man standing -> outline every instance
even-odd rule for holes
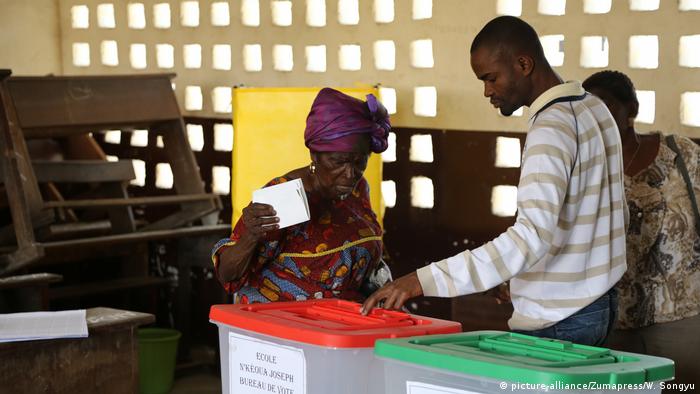
[[[622,160],[620,138],[615,121],[602,101],[584,91],[579,82],[563,82],[548,63],[536,32],[529,24],[515,17],[501,16],[487,23],[474,39],[470,51],[472,68],[477,78],[484,82],[484,95],[506,117],[525,104],[530,108],[529,127],[524,149],[518,191],[518,212],[515,224],[498,237],[480,247],[431,264],[384,286],[366,300],[362,308],[365,314],[382,300],[385,308],[398,309],[409,299],[418,295],[452,297],[485,291],[509,280],[514,312],[508,324],[512,330],[543,337],[557,338],[583,344],[598,345],[603,343],[615,319],[617,298],[613,287],[625,271],[625,227],[627,212],[624,197]]]

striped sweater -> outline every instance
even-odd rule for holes
[[[620,137],[614,119],[602,101],[584,91],[579,82],[568,82],[549,89],[536,99],[530,107],[531,116],[523,154],[517,201],[518,211],[515,224],[495,239],[474,250],[469,250],[417,270],[424,296],[450,297],[482,292],[509,280],[514,312],[509,322],[510,329],[533,330],[549,327],[587,306],[609,290],[626,271],[625,246],[625,225],[627,221],[627,209],[624,197],[623,170]]]

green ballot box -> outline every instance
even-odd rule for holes
[[[515,393],[569,393],[573,392],[602,394],[609,393],[660,393],[662,388],[674,377],[674,363],[669,359],[616,351],[603,348],[575,344],[571,342],[540,338],[514,333],[494,331],[479,331],[458,334],[425,336],[397,339],[383,339],[376,341],[375,356],[384,365],[384,387],[378,389],[377,393],[396,394],[400,393],[417,394]]]

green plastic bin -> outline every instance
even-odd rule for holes
[[[137,329],[138,344],[139,348],[139,385],[140,393],[145,394],[161,394],[168,393],[173,385],[174,373],[178,342],[182,334],[178,331],[173,329],[155,328]]]
[[[375,345],[375,356],[383,364],[385,384],[378,392],[389,394],[422,393],[533,393],[537,392],[558,393],[584,392],[599,393],[660,393],[666,382],[674,378],[674,364],[672,360],[663,358],[616,351],[598,347],[574,344],[570,342],[499,331],[479,331],[458,334],[425,336],[399,339],[378,340]]]

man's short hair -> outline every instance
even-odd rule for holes
[[[474,39],[471,46],[470,53],[474,53],[478,49],[482,47],[487,47],[502,51],[511,55],[527,55],[532,56],[535,60],[546,61],[545,55],[537,33],[534,28],[524,21],[516,17],[510,16],[500,16],[493,19],[484,26]]]

